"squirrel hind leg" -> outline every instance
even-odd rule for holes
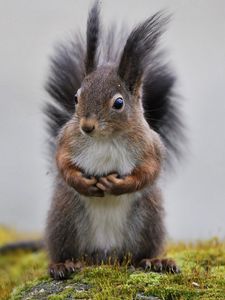
[[[68,279],[72,274],[77,272],[81,270],[83,266],[82,262],[79,261],[75,262],[71,260],[66,260],[65,262],[55,263],[51,263],[49,266],[48,270],[49,274],[53,279],[57,280],[61,280]]]
[[[138,266],[146,271],[149,271],[161,273],[168,273],[177,274],[181,272],[180,269],[174,260],[169,258],[154,258],[152,259],[142,259],[138,265]]]

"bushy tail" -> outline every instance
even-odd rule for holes
[[[0,247],[0,255],[8,254],[8,253],[16,251],[28,251],[35,252],[44,248],[44,242],[41,240],[34,240],[32,241],[20,241],[6,244]]]
[[[74,99],[74,95],[79,88],[84,77],[98,65],[110,62],[118,66],[118,74],[126,81],[130,84],[129,88],[132,89],[135,81],[140,77],[143,81],[143,105],[146,119],[152,129],[159,133],[163,140],[169,153],[170,162],[172,157],[179,157],[184,139],[183,128],[179,106],[174,90],[176,78],[170,70],[168,66],[163,62],[163,57],[157,52],[158,40],[168,20],[162,13],[157,13],[136,27],[129,35],[124,33],[119,35],[118,31],[112,29],[99,41],[100,28],[98,3],[96,2],[90,11],[87,23],[86,42],[80,34],[75,35],[73,41],[68,42],[64,45],[60,45],[56,50],[56,54],[51,61],[51,72],[46,87],[51,99],[45,108],[50,136],[50,142],[54,149],[55,140],[60,129],[71,117],[75,110]]]
[[[143,85],[143,104],[145,117],[151,128],[155,130],[161,137],[166,147],[167,155],[167,162],[169,166],[173,168],[174,164],[174,159],[179,160],[182,156],[186,144],[185,129],[183,122],[180,99],[176,94],[174,89],[176,81],[175,75],[170,71],[169,66],[157,64],[157,67],[152,66],[149,70],[145,77]]]

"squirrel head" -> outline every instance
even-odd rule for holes
[[[132,124],[137,124],[139,120],[143,119],[143,113],[141,97],[141,92],[142,80],[149,63],[149,59],[154,51],[164,23],[168,20],[162,17],[161,13],[157,13],[142,23],[135,27],[128,37],[118,63],[97,67],[99,40],[99,29],[100,25],[99,18],[99,6],[97,1],[90,11],[87,23],[87,35],[85,66],[85,75],[80,88],[75,97],[75,101],[77,102],[75,115],[78,119],[82,133],[93,136],[96,135],[101,136],[110,135],[117,132],[129,129]]]
[[[98,68],[86,76],[83,81],[80,88],[75,95],[76,109],[75,115],[79,122],[81,132],[86,135],[93,136],[110,136],[117,133],[126,131],[132,123],[135,123],[135,119],[142,114],[142,107],[139,94],[140,88],[136,89],[133,94],[128,90],[125,84],[118,74],[118,70],[113,66],[107,65]]]

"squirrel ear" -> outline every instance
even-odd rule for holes
[[[98,47],[99,39],[99,11],[99,6],[98,1],[96,1],[93,6],[89,13],[87,24],[86,38],[87,40],[86,52],[85,67],[86,74],[88,74],[94,70],[96,66],[96,52]]]
[[[121,57],[118,69],[118,74],[125,83],[128,89],[132,94],[137,92],[137,88],[140,88],[140,84],[145,70],[148,66],[149,61],[150,57],[156,46],[159,38],[164,28],[164,26],[168,21],[169,17],[163,16],[163,12],[159,12],[154,15],[139,25],[135,27],[133,31],[130,34],[127,40],[123,51]]]

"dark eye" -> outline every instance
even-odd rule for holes
[[[74,101],[76,105],[78,102],[78,97],[77,92],[74,96]]]
[[[118,97],[114,102],[113,104],[113,108],[118,110],[122,108],[124,104],[124,101],[122,97]]]

